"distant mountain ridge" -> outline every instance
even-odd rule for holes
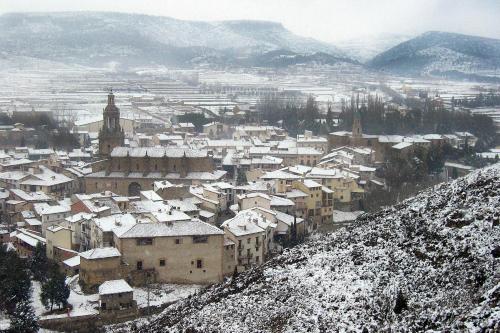
[[[341,48],[331,44],[293,34],[280,23],[265,21],[239,20],[210,22],[181,20],[167,17],[109,12],[57,12],[53,13],[11,13],[0,15],[0,68],[31,68],[40,64],[53,64],[61,67],[78,65],[83,66],[116,68],[167,66],[172,67],[190,67],[194,65],[281,68],[294,65],[322,65],[353,64],[360,65],[359,60],[371,69],[406,75],[437,75],[460,79],[483,80],[500,80],[500,40],[442,32],[429,32],[405,41],[409,36],[392,33],[340,43]],[[369,61],[366,61],[377,52],[384,50]]]
[[[181,65],[206,59],[221,59],[231,62],[237,59],[282,49],[305,55],[324,53],[341,58],[345,58],[343,52],[335,46],[312,39],[295,35],[278,23],[263,21],[230,21],[208,22],[179,20],[167,17],[105,12],[63,12],[59,13],[13,13],[0,15],[0,49],[5,53],[15,56],[27,56],[54,61],[69,62],[86,65],[97,65],[109,62],[126,62],[130,64],[150,64]]]
[[[500,73],[500,40],[496,39],[445,32],[430,31],[400,44],[374,57],[368,64],[371,68],[396,73],[418,75],[424,74],[455,73],[459,74],[486,73]]]
[[[348,57],[355,59],[361,62],[367,62],[377,55],[393,47],[414,37],[413,35],[394,33],[380,33],[382,34],[377,34],[362,36],[350,39],[338,41],[334,44],[345,52]]]

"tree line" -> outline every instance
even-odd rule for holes
[[[331,130],[330,126],[333,122],[332,114],[330,109],[330,121],[322,122],[318,120],[325,119],[325,115],[321,114],[318,104],[312,95],[305,100],[299,96],[287,94],[282,94],[266,96],[260,99],[257,105],[257,109],[261,118],[271,125],[282,126],[291,136],[295,136],[304,132],[304,130],[311,130],[315,134],[326,134]]]
[[[62,149],[69,151],[76,148],[80,148],[80,143],[77,137],[72,133],[68,127],[60,126],[54,118],[45,113],[29,112],[25,113],[17,113],[11,116],[5,113],[0,113],[0,125],[13,125],[17,123],[21,123],[26,127],[35,129],[35,134],[28,137],[23,137],[19,143],[21,146],[32,145],[37,149],[46,148]]]
[[[500,106],[500,94],[496,94],[492,92],[486,94],[481,93],[472,98],[466,98],[456,99],[452,96],[451,102],[454,107],[460,106],[470,108],[485,107]]]
[[[360,112],[363,132],[370,134],[403,135],[414,134],[449,134],[458,131],[468,131],[478,137],[479,145],[483,147],[488,147],[493,144],[496,136],[496,130],[492,119],[485,115],[470,114],[468,111],[447,110],[443,106],[428,99],[423,101],[411,100],[406,101],[408,108],[403,111],[398,110],[393,106],[384,103],[380,97],[370,95],[362,97],[358,96],[342,103],[342,108],[340,116],[341,128],[350,131],[352,127],[354,112]]]

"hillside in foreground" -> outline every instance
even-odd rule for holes
[[[444,331],[499,332],[500,326],[500,163],[450,183],[439,185],[397,205],[374,214],[362,216],[354,225],[332,234],[314,237],[304,244],[286,251],[261,267],[240,275],[235,280],[211,287],[200,293],[168,308],[149,323],[141,321],[111,328],[112,331],[157,332],[386,332]]]

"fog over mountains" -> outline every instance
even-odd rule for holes
[[[225,66],[238,66],[281,67],[305,63],[333,64],[340,63],[366,63],[368,67],[374,70],[413,75],[441,74],[466,75],[474,73],[498,75],[500,62],[500,40],[442,32],[429,32],[413,38],[395,33],[382,36],[341,42],[338,46],[293,34],[279,23],[263,21],[229,21],[209,22],[180,20],[167,17],[104,12],[61,12],[56,13],[13,13],[0,15],[0,62],[21,57],[30,57],[47,61],[73,65],[100,66],[115,64],[125,67],[158,65],[173,66],[190,66],[196,64],[205,64]]]
[[[402,43],[374,57],[369,63],[371,67],[376,69],[407,74],[417,74],[437,72],[455,71],[465,73],[477,73],[487,71],[500,71],[500,40],[445,32],[439,32],[432,31],[423,34],[417,37]]]
[[[150,64],[179,65],[209,59],[233,60],[239,58],[281,49],[304,54],[320,52],[336,56],[343,56],[342,52],[333,45],[295,35],[278,23],[259,21],[240,21],[206,22],[184,21],[166,17],[100,12],[72,12],[68,13],[21,13],[7,14],[0,16],[0,47],[5,54],[17,56],[31,56],[51,60],[91,65],[96,65],[110,61],[125,62],[133,64]]]
[[[377,34],[365,36],[361,36],[357,38],[349,39],[336,42],[336,46],[340,47],[349,57],[364,63],[370,60],[377,55],[393,47],[414,37],[413,35],[394,33],[385,33],[383,34]]]

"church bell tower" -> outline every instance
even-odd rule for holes
[[[124,144],[124,132],[120,125],[120,112],[118,107],[116,107],[114,100],[114,95],[111,91],[108,95],[107,105],[103,111],[103,124],[101,129],[99,133],[99,154],[103,157],[108,157],[113,149],[113,148],[123,146]]]
[[[357,138],[361,138],[362,136],[361,116],[359,109],[354,112],[353,118],[352,135],[352,137]]]

